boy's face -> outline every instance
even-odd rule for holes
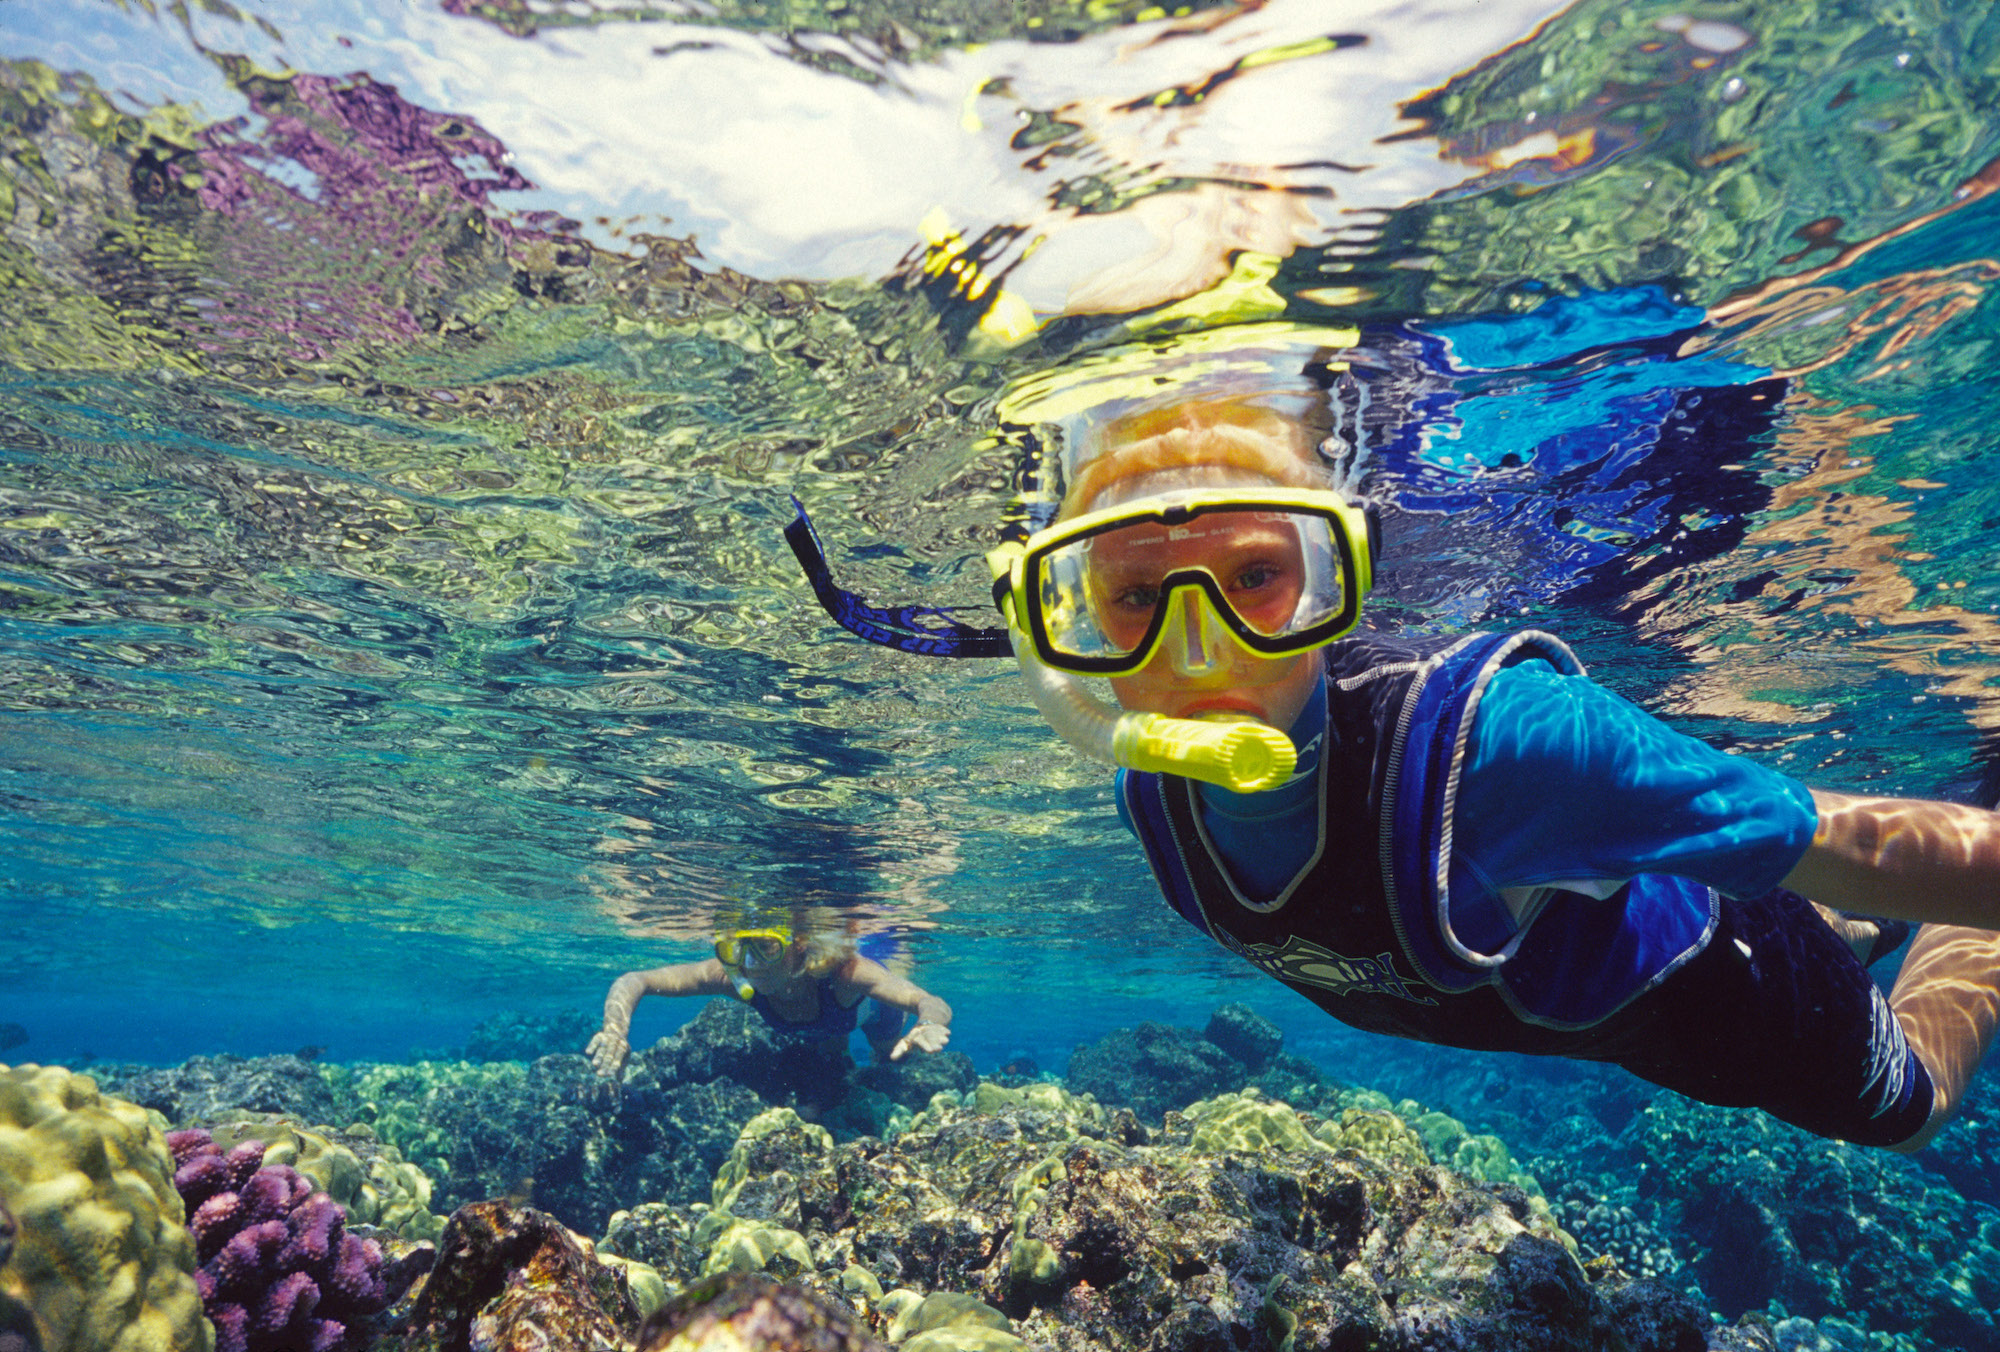
[[[1250,512],[1212,516],[1198,533],[1145,526],[1101,539],[1092,561],[1094,606],[1108,629],[1116,631],[1117,601],[1129,594],[1145,601],[1130,622],[1142,632],[1158,593],[1157,580],[1183,566],[1201,566],[1214,576],[1243,620],[1262,632],[1276,632],[1299,601],[1301,573],[1298,537]],[[1322,657],[1319,651],[1274,658],[1254,654],[1226,636],[1218,618],[1202,619],[1210,603],[1186,588],[1172,597],[1166,634],[1152,659],[1138,673],[1110,679],[1114,694],[1123,709],[1186,719],[1221,713],[1249,715],[1283,732],[1292,727],[1322,675]],[[1179,486],[1266,488],[1272,480],[1225,464],[1165,475],[1140,476],[1115,486],[1092,505],[1101,507]]]

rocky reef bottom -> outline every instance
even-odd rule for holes
[[[8,1174],[31,1130],[77,1141],[91,1113],[118,1117],[120,1152],[140,1153],[128,1104],[150,1114],[152,1135],[202,1132],[205,1200],[254,1166],[305,1180],[342,1210],[349,1252],[371,1254],[382,1307],[365,1320],[301,1314],[258,1343],[258,1293],[239,1272],[222,1332],[232,1347],[292,1352],[285,1329],[338,1328],[326,1346],[422,1352],[483,1348],[673,1349],[902,1347],[909,1352],[1241,1352],[1313,1349],[1898,1352],[2000,1349],[2000,1217],[1988,1096],[1916,1160],[1819,1141],[1759,1116],[1698,1106],[1621,1076],[1468,1059],[1459,1070],[1386,1052],[1361,1087],[1285,1052],[1279,1030],[1243,1006],[1224,1006],[1200,1030],[1147,1023],[1077,1049],[1060,1080],[1020,1060],[983,1076],[959,1053],[870,1068],[776,1042],[737,1002],[715,1001],[678,1033],[637,1054],[621,1086],[599,1081],[573,1046],[572,1032],[520,1020],[484,1034],[480,1051],[524,1058],[342,1066],[294,1057],[197,1057],[177,1067],[91,1066],[88,1079],[0,1068],[0,1235],[22,1237],[0,1261],[0,1349],[51,1352],[60,1284],[32,1255],[64,1248],[56,1172]],[[121,1348],[207,1348],[184,1331],[129,1337]],[[163,1292],[175,1266],[170,1244],[147,1270]],[[280,1314],[290,1317],[306,1282],[293,1271]]]

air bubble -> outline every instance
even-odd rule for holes
[[[1751,41],[1751,34],[1736,25],[1718,21],[1695,21],[1681,31],[1680,36],[1689,45],[1704,51],[1722,54],[1736,51]]]

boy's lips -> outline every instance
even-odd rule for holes
[[[1220,694],[1193,700],[1184,706],[1176,716],[1184,718],[1193,718],[1217,712],[1240,713],[1262,720],[1264,712],[1261,706],[1256,702],[1238,695]]]

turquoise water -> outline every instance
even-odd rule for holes
[[[596,1009],[615,974],[700,953],[713,910],[744,898],[821,901],[907,935],[922,981],[956,1006],[955,1044],[984,1069],[1023,1051],[1058,1069],[1072,1046],[1147,1017],[1199,1027],[1218,1002],[1247,1000],[1343,1075],[1375,1053],[1169,917],[1112,813],[1106,780],[1039,725],[1008,662],[929,663],[848,640],[817,611],[780,535],[794,493],[812,510],[844,583],[878,599],[976,607],[1010,467],[981,437],[1008,379],[1134,333],[1274,316],[1360,326],[1351,432],[1389,509],[1378,613],[1422,627],[1538,624],[1566,635],[1600,679],[1681,725],[1826,787],[1923,795],[1967,792],[2000,726],[2000,437],[1991,414],[2000,242],[2000,20],[1990,6],[1572,4],[1195,6],[539,5],[518,0],[150,6],[14,0],[0,11],[0,759],[0,1019],[28,1033],[12,1059],[149,1061],[322,1046],[338,1061],[455,1047],[488,1016]],[[1036,320],[997,338],[937,249],[955,234]],[[666,1032],[692,1011],[647,1007],[633,1041]]]

